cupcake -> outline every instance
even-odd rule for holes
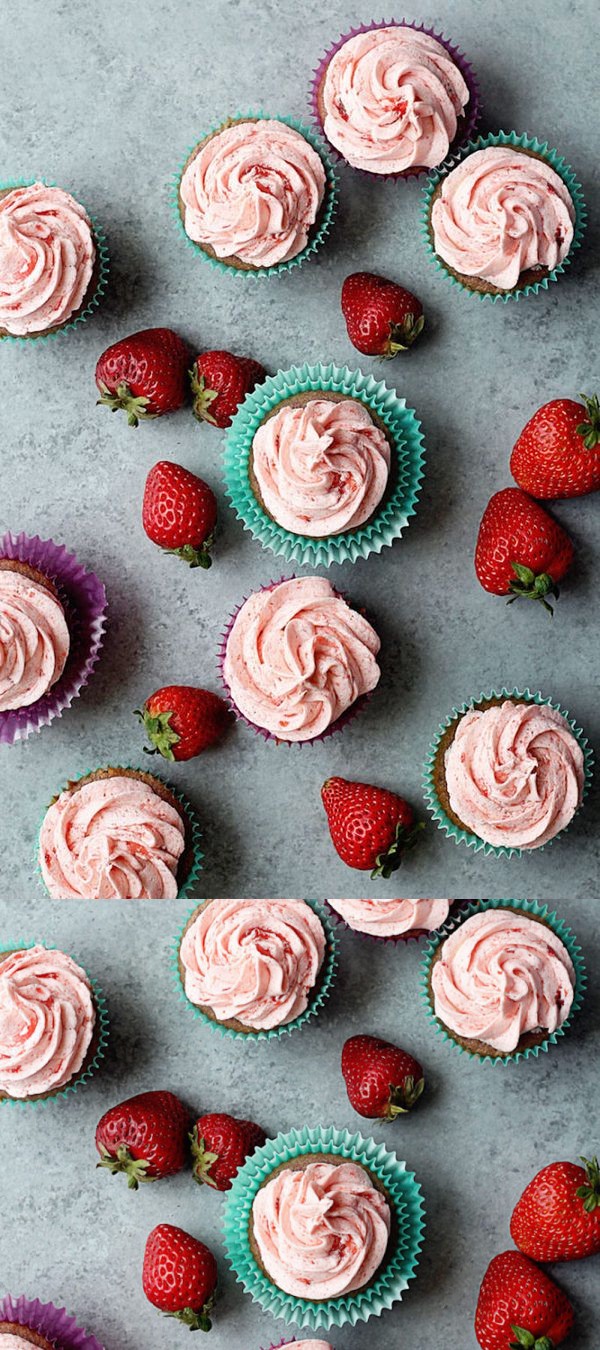
[[[70,650],[70,634],[64,608],[54,582],[40,571],[27,563],[0,556],[0,713],[28,707],[43,698],[60,678],[64,670]]]
[[[38,1300],[31,1300],[22,1296],[16,1299],[8,1295],[0,1299],[0,1350],[29,1350],[33,1346],[43,1350],[104,1350],[97,1339],[78,1325],[74,1318],[68,1314],[65,1308],[57,1308],[51,1303],[42,1303]]]
[[[443,39],[413,24],[391,22],[360,28],[340,40],[321,63],[315,75],[312,94],[314,112],[328,142],[350,166],[377,175],[410,176],[441,164],[455,147],[471,134],[478,116],[478,90],[473,74],[459,52]]]
[[[106,269],[106,250],[84,208],[67,192],[60,188],[37,182],[18,186],[0,187],[0,337],[36,338],[54,333],[84,318],[103,287]]]
[[[446,922],[453,902],[447,899],[328,899],[328,904],[353,931],[378,939],[403,939],[418,938],[439,928]]]
[[[374,690],[381,676],[377,660],[381,642],[371,624],[339,595],[327,580],[314,575],[282,581],[252,594],[239,608],[224,639],[221,655],[222,678],[235,713],[263,734],[282,742],[308,742],[341,728],[354,706]]]
[[[69,784],[52,801],[42,821],[39,843],[39,864],[42,880],[53,899],[172,899],[184,895],[199,869],[198,826],[189,804],[154,775],[135,769],[110,767],[96,770]]]

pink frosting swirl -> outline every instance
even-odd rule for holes
[[[228,636],[223,672],[234,702],[244,717],[284,741],[305,741],[320,735],[360,697],[375,688],[381,675],[376,659],[380,646],[379,638],[367,620],[351,608],[326,579],[310,576],[283,582],[255,593],[241,606]]]
[[[357,528],[371,516],[385,492],[390,468],[390,447],[384,432],[374,423],[364,404],[350,398],[337,402],[325,399],[315,399],[303,405],[285,406],[258,428],[253,441],[253,467],[265,508],[279,524],[293,533],[321,537]]]
[[[264,1268],[277,1287],[287,1294],[313,1300],[321,1300],[343,1296],[368,1284],[382,1263],[387,1249],[391,1225],[390,1208],[386,1198],[374,1185],[367,1170],[352,1162],[327,1163],[311,1161],[304,1170],[282,1170],[257,1191],[252,1208],[254,1236]]]
[[[565,718],[549,705],[516,704],[508,700],[485,710],[472,709],[460,719],[455,736],[445,755],[446,783],[451,807],[465,827],[490,844],[529,849],[540,847],[560,832],[571,820],[582,800],[584,780],[584,755]]]
[[[326,179],[322,161],[308,141],[296,130],[277,120],[246,121],[232,124],[203,143],[186,168],[181,181],[180,194],[185,208],[184,223],[188,236],[197,243],[210,245],[218,258],[235,257],[254,268],[273,266],[294,257],[304,249],[324,196]]]
[[[329,899],[328,903],[335,909],[352,929],[375,937],[398,936],[421,931],[432,931],[442,926],[448,917],[451,901],[447,899]]]
[[[310,1339],[312,1340],[294,1341],[281,1346],[278,1350],[308,1350],[332,1350],[330,1343],[319,1340]],[[2,1350],[1,1341],[0,1342],[0,1350]]]
[[[26,1339],[17,1332],[3,1333],[0,1333],[0,1350],[31,1350],[31,1341]]]
[[[68,956],[57,950],[48,950],[39,945],[0,958],[0,1091],[14,1098],[25,1099],[60,1089],[77,1075],[82,1066],[90,1045],[96,1018],[89,979],[84,971]]]
[[[448,1028],[461,1038],[482,1041],[499,1052],[509,1054],[515,1051],[523,1035],[540,1030],[551,1033],[557,1030],[568,1017],[574,997],[575,971],[567,949],[552,929],[525,914],[507,909],[494,909],[475,914],[462,923],[442,944],[440,959],[433,965],[432,980],[435,1013]]]
[[[158,795],[147,782],[131,777],[119,775],[87,782],[73,792],[64,791],[47,811],[41,828],[39,854],[42,877],[52,898],[123,899],[172,899],[178,895],[177,868],[186,843],[184,823],[177,809]]]
[[[386,174],[439,165],[446,157],[457,132],[457,120],[469,102],[469,91],[460,70],[444,46],[430,35],[402,26],[391,26],[361,33],[349,39],[333,56],[328,65],[322,91],[324,110],[324,131],[329,140],[352,166],[372,172]]]
[[[41,698],[57,681],[63,673],[70,647],[70,635],[61,603],[48,588],[12,569],[0,569],[0,712],[29,706]]]
[[[0,328],[15,336],[42,332],[66,322],[81,306],[92,277],[96,253],[91,223],[84,209],[70,194],[59,188],[37,183],[29,186],[16,188],[0,198]]]
[[[510,290],[517,286],[522,272],[535,267],[555,268],[567,256],[573,239],[575,212],[570,194],[563,180],[546,161],[509,147],[495,146],[473,152],[443,180],[441,192],[433,204],[431,219],[436,253],[456,272],[485,280],[499,290]]]
[[[326,942],[323,926],[315,911],[302,899],[248,899],[214,899],[201,910],[184,935],[180,949],[186,996],[196,1005],[210,1009],[219,1021],[235,1020],[252,1030],[268,1030],[291,1022],[305,1011],[324,959]]]

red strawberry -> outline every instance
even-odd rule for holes
[[[127,1176],[129,1189],[137,1189],[140,1182],[150,1181],[177,1173],[185,1166],[187,1155],[187,1132],[189,1124],[189,1113],[179,1098],[169,1091],[149,1091],[134,1096],[109,1109],[102,1117],[97,1126],[95,1140],[102,1160],[96,1166],[106,1168],[114,1175],[121,1172]]]
[[[563,1342],[572,1328],[574,1321],[573,1309],[565,1294],[552,1280],[531,1261],[519,1252],[508,1251],[495,1257],[490,1264],[481,1285],[475,1320],[475,1334],[482,1350],[551,1350]]]
[[[350,274],[344,281],[341,296],[341,304],[350,340],[356,349],[367,355],[390,358],[410,347],[422,332],[425,323],[422,304],[412,293],[396,283],[378,275],[366,272]]]
[[[485,590],[497,595],[510,595],[509,604],[520,596],[540,601],[551,614],[552,608],[545,597],[550,594],[558,596],[558,583],[570,569],[574,555],[573,545],[565,530],[540,506],[518,488],[507,488],[493,495],[486,508],[480,525],[475,554],[475,568],[478,580]]]
[[[225,700],[210,691],[191,686],[175,685],[160,688],[147,699],[142,710],[136,710],[136,714],[141,720],[153,748],[144,747],[146,753],[153,754],[158,752],[169,761],[189,760],[219,741],[233,719]]]
[[[516,1206],[511,1219],[511,1235],[516,1245],[524,1254],[537,1261],[548,1262],[574,1260],[600,1253],[600,1167],[597,1157],[591,1160],[582,1159],[583,1167],[567,1162],[554,1163],[542,1169],[528,1185]]]
[[[238,1119],[225,1113],[209,1113],[199,1118],[190,1136],[193,1159],[193,1176],[198,1183],[206,1183],[220,1191],[230,1190],[233,1179],[250,1154],[265,1143],[267,1137],[262,1128],[250,1121]]]
[[[221,428],[228,427],[243,400],[256,384],[265,378],[266,373],[262,365],[250,358],[237,356],[227,351],[214,350],[201,354],[196,360],[190,373],[192,393],[194,397],[193,411],[198,420],[205,420]]]
[[[144,1257],[142,1278],[143,1290],[149,1302],[168,1315],[176,1317],[192,1330],[210,1331],[211,1326],[210,1313],[214,1307],[217,1278],[217,1267],[215,1259],[208,1247],[180,1228],[163,1222],[153,1229],[147,1240]]]
[[[100,357],[96,365],[95,380],[101,396],[97,403],[107,405],[113,412],[122,409],[126,412],[129,426],[137,426],[140,418],[156,417],[180,409],[187,395],[186,377],[189,354],[187,346],[176,332],[167,328],[153,328],[138,332],[111,345]]]
[[[600,489],[600,405],[597,395],[590,397],[581,394],[583,404],[570,399],[559,399],[551,401],[539,408],[523,429],[513,449],[510,461],[511,473],[520,487],[536,498],[572,498]]]
[[[145,486],[142,515],[144,530],[150,539],[168,552],[176,554],[192,567],[209,568],[212,562],[210,554],[217,517],[217,501],[211,488],[201,479],[183,467],[170,461],[159,461],[149,472]]]
[[[342,1071],[351,1105],[358,1114],[366,1118],[389,1120],[408,1112],[422,1095],[425,1085],[422,1067],[413,1056],[389,1042],[371,1035],[358,1035],[350,1038],[344,1044],[341,1062]]]
[[[350,866],[360,870],[371,870],[371,876],[387,878],[401,864],[403,852],[416,844],[423,823],[415,823],[413,810],[405,800],[391,791],[363,783],[333,777],[327,780],[322,787],[321,796],[328,820],[332,841],[341,859]]]

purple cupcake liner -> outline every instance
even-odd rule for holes
[[[332,905],[329,900],[325,899],[324,903],[336,923],[358,938],[362,939],[369,943],[373,942],[390,945],[407,944],[414,941],[418,943],[424,939],[431,939],[438,930],[413,930],[404,934],[380,936],[363,932],[353,928]],[[447,922],[470,902],[466,900],[453,900]]]
[[[0,744],[12,744],[41,729],[68,708],[87,683],[98,660],[105,630],[107,603],[105,587],[94,573],[86,570],[63,545],[24,533],[14,534],[9,531],[0,540],[0,557],[22,562],[36,568],[55,583],[65,610],[71,638],[71,647],[65,668],[60,678],[45,695],[30,706],[15,710],[0,712]]]
[[[80,1327],[72,1316],[68,1314],[65,1308],[58,1308],[52,1303],[43,1303],[36,1299],[31,1301],[22,1295],[16,1299],[7,1294],[0,1302],[0,1321],[11,1322],[34,1331],[48,1340],[59,1350],[105,1350],[97,1338]]]
[[[327,138],[319,110],[318,99],[319,88],[329,62],[345,43],[358,34],[389,27],[406,27],[425,34],[437,40],[446,50],[462,74],[469,91],[469,101],[464,115],[463,126],[449,147],[447,159],[471,140],[481,116],[481,103],[479,82],[472,67],[462,52],[441,34],[424,24],[405,20],[384,19],[353,27],[336,41],[321,58],[313,74],[310,92],[310,104],[313,123],[320,134],[325,140],[331,154],[339,162],[371,179],[383,181],[416,179],[433,171],[429,168],[407,170],[396,173],[382,174],[353,167]]]
[[[235,702],[224,672],[224,665],[229,637],[238,614],[250,596],[245,596],[240,603],[231,614],[228,622],[221,636],[218,651],[218,674],[231,710],[237,721],[243,722],[255,733],[267,741],[274,741],[276,745],[299,749],[319,743],[340,732],[367,706],[371,699],[372,693],[362,695],[333,723],[319,735],[303,741],[286,741],[277,737],[267,729],[255,724],[242,713]],[[283,582],[296,579],[296,573],[288,577],[282,576],[277,580],[259,588],[259,591],[274,590]],[[343,593],[333,587],[337,596],[342,599],[348,599]]]

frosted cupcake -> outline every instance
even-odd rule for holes
[[[71,641],[65,610],[54,582],[38,569],[18,560],[0,557],[0,713],[15,711],[39,702],[61,678],[69,655]]]
[[[375,689],[381,675],[377,659],[381,643],[372,625],[340,596],[326,579],[310,576],[282,581],[253,594],[241,605],[224,639],[222,651],[222,677],[235,712],[261,733],[285,742],[306,742],[328,734],[342,726],[353,707]]]
[[[37,182],[29,185],[0,188],[0,337],[36,338],[58,331],[83,317],[103,278],[104,266],[104,245],[98,245],[92,223],[83,207],[64,189]]]
[[[378,939],[409,939],[433,932],[446,922],[453,902],[447,899],[328,899],[328,903],[352,930]]]
[[[32,1101],[53,1097],[81,1079],[93,1065],[101,1045],[103,1029],[96,996],[86,972],[69,956],[58,950],[35,946],[0,953],[0,1100]]]

